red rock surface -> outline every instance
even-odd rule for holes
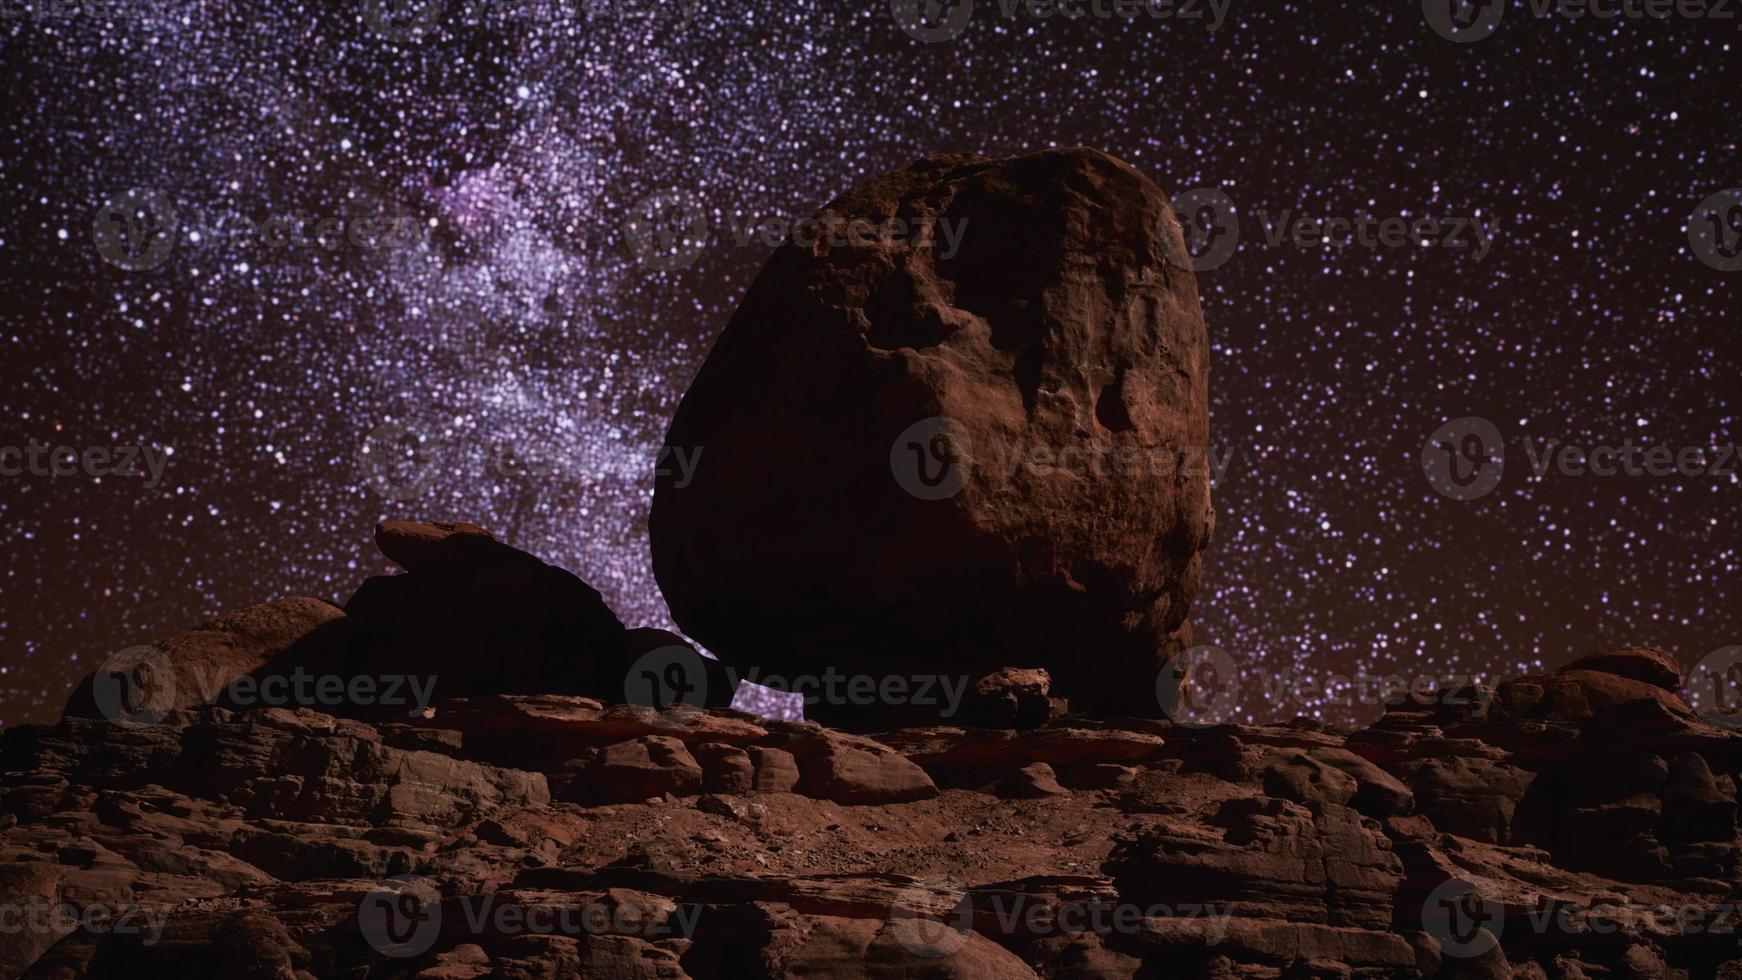
[[[57,725],[14,727],[0,739],[0,977],[68,978],[881,977],[1710,977],[1742,972],[1730,900],[1740,881],[1736,798],[1742,737],[1693,715],[1675,693],[1640,677],[1635,653],[1589,657],[1571,669],[1397,707],[1370,730],[1347,734],[1310,725],[1198,728],[1134,719],[1027,713],[1023,727],[930,726],[864,734],[678,705],[664,711],[563,692],[500,693],[500,683],[390,718],[349,718],[348,706],[251,707],[181,704],[154,722],[68,716]],[[212,663],[211,649],[245,650],[238,662],[271,674],[302,654],[299,637],[340,614],[295,602],[247,610],[162,645],[167,663]],[[1027,668],[983,685],[990,701],[1042,704],[1049,680]],[[430,533],[388,547],[426,575]]]
[[[771,257],[715,345],[675,415],[665,443],[696,461],[693,473],[669,465],[657,483],[650,524],[655,572],[678,626],[724,658],[793,677],[835,667],[855,672],[922,673],[1044,667],[1065,698],[1154,715],[1156,666],[1190,643],[1187,617],[1213,528],[1208,471],[1208,339],[1180,231],[1164,194],[1140,172],[1098,151],[1069,147],[998,161],[969,155],[931,157],[855,188],[827,207],[845,219],[939,220],[960,229],[959,250],[902,236],[860,244],[785,244]],[[922,464],[937,472],[939,495],[901,481],[914,449],[942,454]],[[905,446],[915,424],[949,419],[948,452],[926,430]]]

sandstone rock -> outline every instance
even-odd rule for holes
[[[377,543],[408,568],[406,575],[370,577],[344,605],[356,633],[345,658],[328,668],[346,676],[409,676],[433,680],[435,700],[505,693],[588,694],[622,700],[626,670],[624,628],[595,590],[570,573],[494,540],[481,530],[455,526],[392,522],[378,528]]]
[[[753,763],[754,771],[752,787],[756,792],[767,793],[792,792],[798,783],[800,778],[796,760],[792,753],[781,749],[763,746],[751,746],[745,750]]]
[[[870,739],[808,725],[786,727],[775,737],[779,743],[772,746],[783,749],[794,757],[800,776],[794,790],[801,794],[848,804],[896,803],[928,798],[937,794],[937,789],[925,771],[894,750]]]
[[[1585,670],[1608,673],[1648,683],[1672,692],[1679,692],[1683,682],[1682,670],[1673,657],[1663,651],[1650,647],[1628,646],[1584,656],[1563,667],[1562,671]]]
[[[1403,870],[1383,832],[1350,809],[1326,803],[1309,809],[1280,799],[1230,799],[1213,818],[1221,833],[1218,837],[1187,826],[1160,825],[1116,846],[1106,866],[1123,899],[1144,905],[1264,907],[1268,916],[1292,921],[1381,930],[1390,928],[1393,898],[1401,883]]]
[[[825,665],[873,675],[964,673],[1016,664],[1044,667],[1063,696],[1155,715],[1157,668],[1190,642],[1186,620],[1213,525],[1208,487],[1207,339],[1181,233],[1162,192],[1141,173],[1092,149],[1058,149],[997,162],[972,156],[932,157],[861,186],[830,205],[839,214],[942,218],[967,224],[956,255],[895,241],[850,247],[785,245],[771,258],[718,340],[676,413],[665,444],[702,455],[689,481],[659,477],[650,521],[655,572],[679,627],[730,661],[761,664],[782,675],[821,674]],[[951,420],[945,434],[912,428],[935,416]],[[800,461],[804,478],[771,479]]]
[[[1414,793],[1408,785],[1373,763],[1344,748],[1319,747],[1309,750],[1308,754],[1312,759],[1341,771],[1355,780],[1356,790],[1350,805],[1365,815],[1381,819],[1395,815],[1406,815],[1413,812],[1415,806]]]
[[[1511,842],[1514,812],[1534,779],[1534,774],[1517,767],[1479,759],[1452,757],[1409,762],[1400,767],[1399,774],[1413,788],[1418,809],[1444,831],[1491,843]]]
[[[494,564],[528,564],[538,562],[532,556],[499,542],[489,531],[477,525],[464,522],[451,523],[390,520],[375,526],[375,544],[383,555],[408,572],[435,574],[446,572],[463,572]]]
[[[1052,767],[1044,762],[1034,762],[999,780],[996,792],[1002,797],[1014,799],[1027,799],[1068,795],[1070,791],[1061,786]]]
[[[755,782],[756,768],[749,755],[740,747],[719,743],[701,743],[691,746],[691,753],[702,767],[704,788],[707,792],[740,795],[752,791]]]
[[[241,678],[287,672],[300,664],[326,662],[348,648],[350,627],[343,610],[322,599],[291,597],[253,606],[211,620],[193,630],[168,637],[155,644],[161,655],[136,660],[119,655],[80,682],[64,709],[67,716],[127,720],[138,714],[149,722],[168,709],[198,707],[210,702],[225,702],[226,687]],[[99,673],[119,669],[126,675],[106,677],[104,684],[95,686]]]
[[[686,796],[701,793],[703,785],[703,770],[681,741],[666,736],[645,736],[606,746],[568,787],[566,794],[572,800],[597,803],[620,802],[637,802],[668,793],[675,796]]]

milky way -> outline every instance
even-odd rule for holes
[[[471,520],[592,582],[630,625],[671,625],[650,571],[645,527],[655,454],[678,398],[769,249],[733,231],[760,217],[805,217],[859,181],[933,152],[1017,153],[1058,145],[1096,145],[1146,172],[1169,194],[1218,188],[1240,209],[1239,251],[1198,277],[1212,340],[1213,438],[1229,465],[1216,490],[1218,529],[1195,614],[1200,639],[1274,675],[1515,675],[1618,641],[1663,645],[1685,664],[1739,642],[1736,476],[1534,475],[1530,456],[1546,443],[1719,448],[1735,441],[1741,278],[1687,234],[1702,201],[1741,184],[1737,20],[1538,17],[1513,3],[1493,36],[1463,44],[1439,36],[1418,4],[1231,4],[1217,30],[1207,2],[1123,19],[1105,2],[1072,21],[982,0],[954,39],[916,40],[887,4],[465,3],[388,10],[348,3],[5,4],[0,53],[7,88],[1,232],[4,446],[151,447],[168,454],[160,477],[80,474],[0,476],[0,724],[52,717],[74,680],[109,653],[256,601],[294,592],[344,600],[364,576],[389,570],[370,545],[371,526],[388,515]],[[1493,224],[1488,248],[1272,243],[1265,221],[1362,216],[1480,218]],[[1491,494],[1464,501],[1438,492],[1422,470],[1423,443],[1448,420],[1487,418],[1505,439],[1505,474]],[[696,262],[670,270],[639,260],[624,231],[638,201],[667,190],[697,203],[710,233]],[[383,424],[422,433],[434,465],[419,493],[380,490],[361,449]],[[1303,688],[1301,695],[1246,697],[1243,718],[1370,719],[1375,708]],[[117,195],[140,189],[120,206],[170,222],[172,251],[156,263],[104,239]]]

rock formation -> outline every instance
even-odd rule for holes
[[[661,478],[653,512],[656,569],[679,624],[740,667],[854,675],[800,725],[730,710],[736,675],[665,630],[628,628],[582,580],[465,524],[384,523],[375,543],[405,573],[369,579],[343,606],[300,596],[258,605],[112,658],[77,687],[60,722],[0,734],[0,980],[421,978],[1184,978],[1742,978],[1733,896],[1742,882],[1737,815],[1742,736],[1689,710],[1675,659],[1644,646],[1601,651],[1549,674],[1401,699],[1371,729],[1175,724],[1156,682],[1180,645],[1211,521],[1206,474],[1181,458],[1207,445],[1204,330],[1178,230],[1159,190],[1130,168],[1092,151],[1059,150],[1011,160],[934,158],[850,192],[832,207],[845,218],[957,221],[959,251],[894,239],[782,247],[753,286],[672,425],[670,444],[704,451],[690,482]],[[927,674],[949,695],[928,703],[884,683]]]
[[[1091,149],[1060,149],[999,161],[970,156],[932,157],[853,189],[822,212],[838,220],[837,232],[779,247],[750,288],[676,412],[666,446],[697,461],[692,473],[668,467],[657,484],[651,523],[655,573],[678,625],[723,658],[787,676],[819,674],[830,665],[854,673],[916,674],[965,668],[1041,667],[1076,705],[1155,713],[1158,666],[1190,642],[1187,615],[1213,525],[1205,454],[1209,444],[1206,333],[1180,230],[1160,189],[1133,168]]]
[[[231,687],[220,704],[199,704],[177,675],[208,670],[263,679],[347,662],[330,643],[377,651],[382,639],[335,607],[298,599],[256,607],[161,642],[153,679],[182,691],[158,713],[129,714],[85,684],[58,725],[13,727],[0,740],[0,977],[71,978],[589,977],[1434,978],[1737,977],[1742,966],[1730,897],[1739,882],[1737,804],[1742,736],[1699,719],[1683,704],[1675,661],[1645,647],[1604,652],[1552,674],[1398,703],[1371,729],[1350,734],[1313,725],[1200,727],[1044,712],[1050,678],[1034,669],[999,672],[976,696],[1005,727],[930,724],[862,735],[676,702],[663,710],[569,692],[527,690],[537,679],[501,655],[459,665],[472,692],[437,683],[432,701],[387,715],[378,700],[326,699],[306,684],[293,705],[245,704],[253,687]],[[488,567],[547,567],[461,527],[398,524],[377,534],[378,545],[413,575],[471,573],[474,591],[410,593],[428,617],[500,623]],[[603,622],[584,587],[553,576],[540,609],[515,604],[512,623]],[[672,646],[656,633],[604,657]],[[552,672],[561,687],[587,672]]]

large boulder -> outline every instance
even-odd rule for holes
[[[1100,152],[1073,147],[1002,160],[968,156],[931,157],[854,189],[828,206],[837,234],[780,246],[751,287],[682,401],[671,426],[661,467],[651,517],[653,568],[679,626],[725,659],[795,676],[820,675],[828,667],[876,675],[952,673],[963,677],[1003,666],[1044,667],[1073,706],[1157,713],[1157,668],[1190,642],[1187,615],[1213,525],[1205,451],[1209,445],[1206,331],[1179,227],[1163,193],[1142,173]],[[885,234],[887,218],[904,220],[906,234]]]
[[[149,723],[168,710],[226,702],[235,682],[246,677],[258,678],[284,673],[303,663],[318,663],[342,656],[350,642],[350,626],[342,609],[317,597],[290,596],[216,617],[193,629],[164,638],[150,647],[132,647],[114,654],[78,684],[63,710],[66,716]]]
[[[406,574],[369,577],[345,604],[356,637],[343,662],[332,665],[333,672],[346,675],[422,677],[436,700],[494,694],[579,694],[622,699],[628,665],[625,628],[595,590],[573,574],[501,542],[476,525],[390,521],[376,527],[376,542],[382,553],[406,569]]]

